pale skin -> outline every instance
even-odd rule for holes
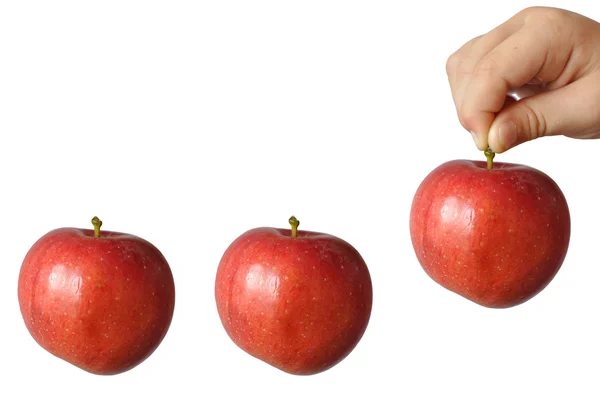
[[[578,14],[556,8],[534,7],[523,10],[507,21],[484,35],[472,39],[449,57],[446,67],[450,86],[460,122],[473,136],[476,146],[481,150],[490,149],[494,152],[501,153],[520,144],[543,136],[560,135],[581,139],[600,138],[600,23]],[[514,89],[530,93],[516,102],[508,96]]]

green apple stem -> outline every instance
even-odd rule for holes
[[[93,217],[93,218],[91,221],[94,227],[94,234],[95,238],[99,238],[100,236],[100,228],[102,225],[102,221],[97,217]]]
[[[493,168],[493,160],[495,156],[495,153],[489,148],[485,150],[484,153],[487,159],[487,169],[490,170]]]
[[[291,226],[291,234],[292,238],[296,238],[297,236],[297,230],[300,223],[298,219],[296,217],[292,216],[289,220],[289,222]]]

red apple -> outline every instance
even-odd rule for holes
[[[158,249],[144,239],[124,233],[100,231],[101,222],[95,216],[93,220],[94,230],[67,228],[56,229],[41,237],[31,248],[24,259],[19,276],[18,295],[21,312],[28,330],[35,340],[45,349],[54,355],[90,373],[106,375],[121,373],[134,367],[150,356],[162,341],[170,325],[174,309],[175,292],[173,278],[169,265]]]
[[[566,200],[557,184],[543,172],[527,166],[507,163],[492,163],[493,154],[487,152],[488,162],[457,160],[444,163],[431,172],[420,185],[413,200],[410,217],[410,230],[412,242],[418,260],[427,274],[440,285],[484,307],[505,308],[523,303],[542,291],[556,275],[566,255],[570,237],[570,216]]]
[[[232,340],[247,353],[287,373],[301,375],[315,374],[327,370],[341,361],[355,348],[366,329],[370,317],[372,302],[372,286],[369,271],[361,255],[348,243],[332,235],[297,230],[298,222],[293,216],[290,220],[293,229],[259,228],[250,230],[238,237],[228,248],[221,259],[216,276],[215,293],[218,312],[224,328]]]

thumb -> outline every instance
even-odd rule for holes
[[[543,136],[564,135],[576,138],[590,138],[594,135],[600,138],[600,92],[597,88],[600,81],[585,78],[558,89],[539,93],[522,99],[504,108],[496,115],[488,134],[489,149],[497,153],[503,152],[520,144]]]

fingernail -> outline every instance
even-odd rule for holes
[[[498,140],[504,150],[511,148],[515,143],[517,141],[518,135],[517,127],[515,123],[511,121],[506,122],[499,127],[498,134]]]

